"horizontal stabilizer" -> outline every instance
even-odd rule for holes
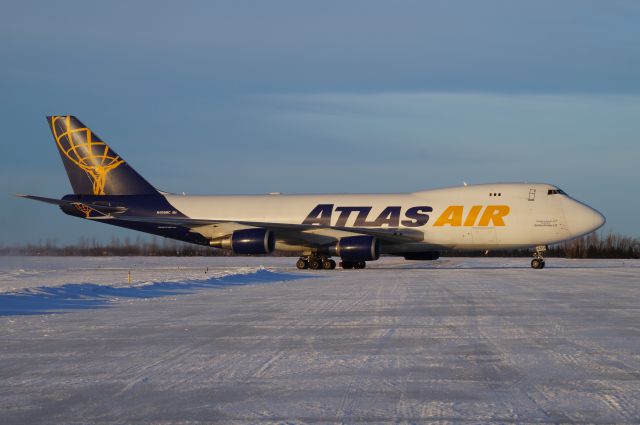
[[[15,196],[61,206],[82,206],[90,209],[104,215],[114,214],[120,214],[126,212],[128,208],[121,206],[115,206],[81,202],[36,196],[32,195],[18,194]]]

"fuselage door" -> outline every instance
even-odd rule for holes
[[[535,201],[536,189],[532,188],[531,188],[529,192],[528,202],[529,201]]]

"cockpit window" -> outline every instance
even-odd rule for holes
[[[567,195],[563,190],[559,189],[549,189],[548,191],[548,195],[557,195],[555,194]]]

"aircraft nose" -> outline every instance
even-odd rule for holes
[[[606,221],[605,217],[598,211],[586,205],[576,202],[575,202],[568,217],[569,231],[575,236],[587,234],[592,232],[598,229],[604,225]]]

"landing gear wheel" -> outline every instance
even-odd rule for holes
[[[357,261],[356,263],[355,261],[354,268],[357,269],[364,269],[366,266],[366,262],[364,261]]]
[[[534,258],[531,262],[531,267],[534,269],[540,269],[544,268],[545,264],[544,265],[544,260],[536,258]]]
[[[313,254],[309,255],[300,257],[296,263],[296,267],[301,270],[305,269],[320,270],[322,269],[327,270],[331,270],[336,268],[336,262],[330,258],[325,256],[320,256]]]
[[[341,261],[340,266],[344,269],[350,269],[354,268],[354,263],[350,261]]]
[[[322,264],[321,260],[317,258],[314,258],[309,260],[309,268],[313,270],[318,270],[322,268]]]
[[[330,259],[326,259],[322,261],[322,268],[326,270],[330,270],[335,269],[336,265],[335,261]]]
[[[532,261],[531,262],[531,267],[535,269],[541,269],[545,268],[545,262],[543,257],[543,253],[547,251],[547,247],[548,246],[545,245],[541,246],[537,246],[533,255],[534,257]]]

